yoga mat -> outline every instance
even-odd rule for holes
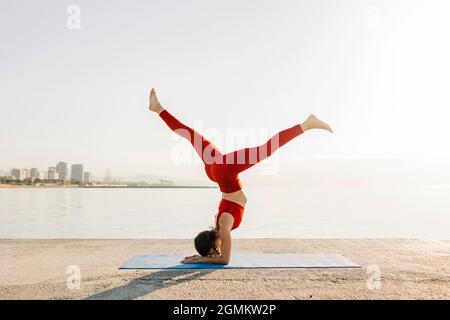
[[[152,255],[138,255],[133,257],[126,263],[122,265],[119,269],[236,269],[259,268],[360,268],[361,266],[354,263],[340,254],[257,254],[235,255],[232,256],[228,265],[207,264],[183,264],[180,262],[186,255],[164,254],[154,254]]]

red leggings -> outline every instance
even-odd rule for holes
[[[166,110],[164,110],[159,115],[168,126],[172,130],[182,137],[187,139],[192,145],[204,163],[206,173],[210,179],[218,184],[221,191],[227,193],[235,192],[241,189],[241,184],[237,174],[242,172],[270,156],[279,148],[291,140],[303,133],[302,127],[298,124],[275,135],[264,144],[256,147],[241,149],[227,154],[223,154],[210,142],[194,130],[179,121]]]

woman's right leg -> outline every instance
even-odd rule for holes
[[[290,128],[281,131],[275,135],[265,143],[259,146],[244,148],[224,155],[224,159],[227,164],[226,168],[230,175],[237,175],[272,155],[277,150],[304,132],[301,126],[298,124]]]
[[[225,163],[227,163],[227,173],[234,177],[236,175],[246,170],[265,159],[269,157],[277,150],[306,131],[313,129],[324,129],[333,132],[330,126],[313,115],[310,115],[303,123],[295,125],[292,127],[281,131],[275,135],[265,143],[263,145],[255,147],[241,149],[224,155]]]

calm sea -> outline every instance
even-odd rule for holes
[[[219,189],[82,189],[78,188],[62,189],[0,189],[0,238],[192,238],[198,232],[213,224],[220,196]],[[450,187],[416,187],[415,188],[345,189],[330,191],[316,189],[288,188],[250,188],[246,190],[249,200],[241,227],[233,232],[235,238],[421,238],[450,239]]]

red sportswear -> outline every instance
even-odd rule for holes
[[[170,128],[179,135],[187,139],[192,145],[204,164],[205,171],[209,179],[217,183],[221,191],[225,193],[231,193],[243,189],[238,174],[244,171],[273,154],[276,150],[284,145],[304,132],[299,124],[280,132],[275,135],[264,144],[260,146],[249,148],[245,148],[225,154],[220,153],[219,149],[201,135],[191,128],[182,123],[170,114],[167,110],[163,110],[159,115]],[[232,230],[238,227],[242,220],[244,207],[232,201],[222,199],[219,206],[216,223],[220,217],[224,212],[230,213],[234,218]]]

